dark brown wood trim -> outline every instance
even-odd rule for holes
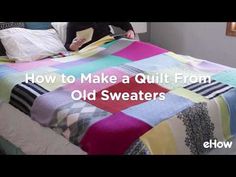
[[[235,36],[236,38],[236,22],[227,22],[226,33],[227,36]]]

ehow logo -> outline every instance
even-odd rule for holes
[[[231,148],[233,143],[232,141],[224,141],[210,140],[211,141],[207,141],[203,143],[203,147],[206,148]]]

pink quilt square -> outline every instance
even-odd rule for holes
[[[92,125],[88,130],[83,138],[80,143],[82,149],[91,154],[102,155],[100,154],[109,155],[119,155],[124,154],[131,144],[141,136],[145,133],[152,128],[152,127],[144,122],[122,113],[116,113]]]
[[[157,46],[151,44],[138,41],[136,41],[124,49],[117,52],[112,55],[114,55],[125,58],[125,59],[129,59],[133,61],[141,60],[142,59],[147,58],[164,53],[168,51]]]
[[[60,63],[61,62],[54,61],[50,59],[44,59],[42,60],[35,61],[29,62],[19,63],[15,63],[7,64],[8,66],[17,70],[18,71],[26,71],[42,67],[45,67],[55,65]]]

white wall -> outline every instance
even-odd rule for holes
[[[152,22],[150,26],[150,42],[177,53],[186,55],[190,55],[197,58],[206,59],[215,62],[234,67],[236,67],[236,37],[230,37],[225,35],[226,27],[226,23],[210,23],[212,22],[204,23],[195,23],[191,22],[185,23],[181,22],[168,22],[162,23],[156,22]]]

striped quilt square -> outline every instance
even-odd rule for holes
[[[27,82],[23,82],[21,83],[16,85],[11,92],[10,101],[9,103],[23,112],[30,116],[30,111],[35,99],[39,96],[40,96],[48,92],[48,90],[47,90],[35,83],[30,82],[26,83]]]
[[[211,80],[210,82],[194,83],[184,87],[184,88],[194,92],[201,95],[206,98],[208,99],[212,99],[232,89],[233,89],[233,87],[223,83],[219,82],[215,80]]]
[[[159,47],[155,46],[151,44],[146,43],[138,41],[136,41],[134,42],[124,49],[117,52],[112,55],[114,55],[128,59],[134,61],[140,60],[146,58],[151,57],[155,55],[158,55],[163,53],[168,52],[168,51]]]

